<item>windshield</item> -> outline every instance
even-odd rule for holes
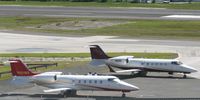
[[[179,61],[174,61],[172,62],[171,63],[171,64],[176,65],[181,65],[183,63]]]
[[[108,81],[112,81],[116,78],[108,78]]]

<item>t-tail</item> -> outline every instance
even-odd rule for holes
[[[93,59],[106,59],[110,58],[110,57],[106,55],[106,53],[99,47],[101,46],[95,45],[90,45],[90,51],[92,60]]]
[[[37,74],[35,73],[34,73],[30,70],[27,68],[26,64],[24,64],[21,60],[17,59],[13,59],[15,60],[9,60],[9,61],[11,68],[11,72],[13,76],[32,76]]]

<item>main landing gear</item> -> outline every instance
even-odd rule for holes
[[[123,93],[122,96],[123,98],[127,96],[126,95],[124,91],[121,92]]]
[[[76,90],[68,90],[66,91],[62,91],[61,94],[64,98],[68,96],[74,96],[78,93],[77,92]]]
[[[184,72],[183,78],[187,78],[187,76]]]
[[[146,71],[141,71],[137,74],[142,77],[146,77],[148,72]]]

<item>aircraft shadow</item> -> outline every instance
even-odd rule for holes
[[[196,79],[192,77],[189,77],[185,78],[178,76],[142,76],[128,75],[123,75],[117,74],[119,75],[115,75],[117,78],[118,76],[118,78],[123,80],[124,79],[138,78],[155,78],[168,79]]]
[[[65,98],[72,98],[81,99],[85,99],[89,100],[87,99],[103,100],[132,100],[136,97],[129,97],[113,96],[97,96],[81,95],[77,95],[65,97],[61,95],[57,94],[23,94],[17,93],[14,93],[10,94],[1,94],[0,97],[9,97],[7,96],[14,97],[20,97],[18,96],[26,97],[35,98],[39,98],[43,100],[57,100]]]
[[[68,99],[66,98],[77,100],[75,99],[80,100],[92,100],[90,99],[94,100],[92,99],[97,100],[199,100],[200,98],[144,98],[128,97],[112,96],[94,96],[82,95],[78,95],[66,97],[64,97],[58,94],[22,94],[18,93],[20,94],[14,93],[16,94],[1,94],[0,97],[5,97],[10,96],[12,97],[13,95],[13,98],[17,97],[22,96],[23,99],[23,95],[25,97],[36,98],[34,99],[49,100],[53,100],[66,99],[64,98]]]

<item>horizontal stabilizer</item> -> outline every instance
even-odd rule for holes
[[[47,93],[50,92],[57,92],[62,91],[71,90],[71,88],[57,88],[55,89],[51,89],[45,90],[43,91]]]
[[[43,72],[45,73],[41,73],[40,75],[62,75],[63,72]]]

